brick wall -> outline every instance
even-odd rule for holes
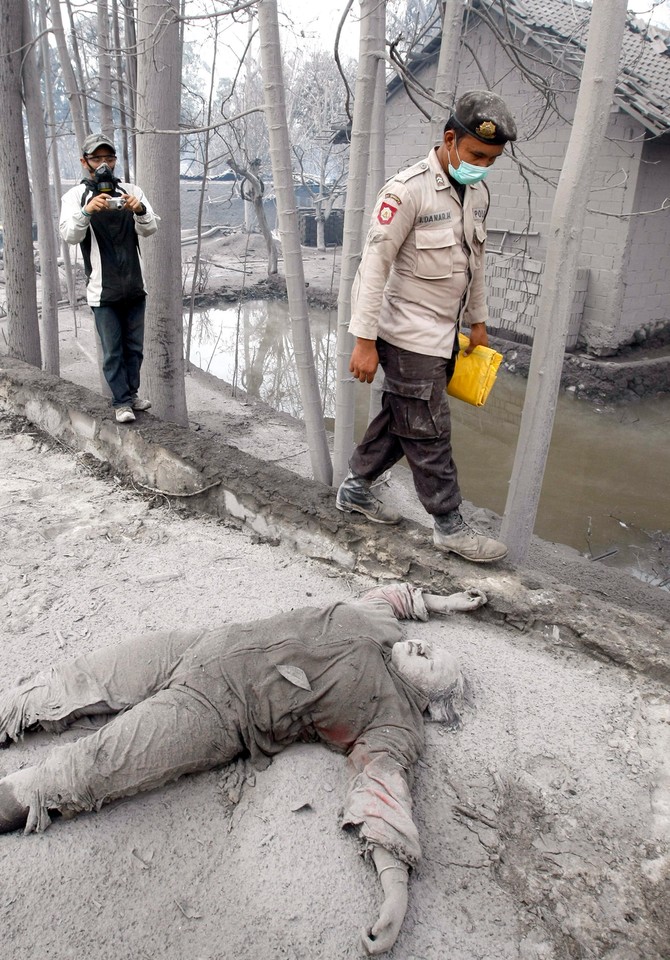
[[[670,267],[668,255],[670,248],[670,209],[631,217],[627,255],[624,262],[623,281],[622,325],[630,339],[642,339],[640,334],[653,333],[655,329],[666,327],[670,321]],[[634,211],[656,211],[670,195],[670,143],[652,140],[644,143],[634,202]]]
[[[597,164],[582,235],[579,288],[571,321],[570,346],[584,345],[594,353],[609,353],[632,339],[634,331],[668,315],[667,301],[670,290],[670,212],[652,218],[624,216],[660,204],[666,178],[661,164],[639,164],[643,149],[642,126],[619,109],[613,107],[605,143]],[[524,258],[544,265],[555,186],[566,154],[576,99],[576,80],[564,81],[571,88],[557,94],[558,108],[565,119],[544,112],[543,99],[511,65],[508,58],[487,27],[477,26],[466,38],[477,59],[464,49],[459,74],[459,91],[490,86],[509,104],[519,126],[518,159],[532,164],[541,175],[526,174],[506,155],[496,162],[487,179],[493,199],[488,219],[489,249],[497,251],[489,260],[490,308],[502,317],[501,329],[516,330],[515,339],[525,341],[542,320],[537,309],[539,295],[534,289],[542,270],[533,278],[519,276],[528,269],[520,265]],[[430,127],[400,87],[387,101],[387,176],[425,156],[430,146]],[[422,84],[432,88],[437,61],[432,62],[417,75]],[[667,161],[669,146],[644,144],[644,161],[660,152]]]

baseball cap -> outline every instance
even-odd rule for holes
[[[110,148],[112,152],[116,155],[116,151],[112,139],[101,133],[92,133],[87,137],[82,145],[82,157],[92,153],[101,146],[105,146]]]

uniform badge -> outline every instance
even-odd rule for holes
[[[397,207],[384,201],[379,210],[377,219],[381,225],[389,225],[397,212]]]
[[[384,197],[393,201],[399,207],[402,203],[401,199],[392,193],[385,193]]]
[[[496,135],[496,126],[494,122],[488,120],[482,122],[479,126],[475,128],[475,133],[479,136],[485,139],[493,139]]]
[[[439,187],[444,187],[445,183],[444,179],[441,174],[436,174],[436,186]]]

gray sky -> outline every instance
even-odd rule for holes
[[[296,45],[320,47],[332,52],[338,23],[346,4],[346,0],[279,0],[282,43],[288,48]],[[670,28],[670,0],[629,0],[628,7],[646,21],[651,16],[652,21]],[[356,57],[358,49],[358,21],[359,1],[355,1],[341,35],[340,51],[343,56]],[[238,26],[227,29],[224,42],[229,41],[233,50],[240,52],[246,40],[247,32],[245,27]],[[202,23],[188,30],[193,39],[204,38],[207,29]],[[206,61],[210,59],[205,43],[200,53]],[[227,70],[222,66],[218,72],[230,75],[230,63]]]

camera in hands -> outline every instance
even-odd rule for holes
[[[122,197],[111,197],[107,198],[108,206],[110,210],[118,210],[122,209],[125,205],[126,201],[125,197],[121,196]]]

